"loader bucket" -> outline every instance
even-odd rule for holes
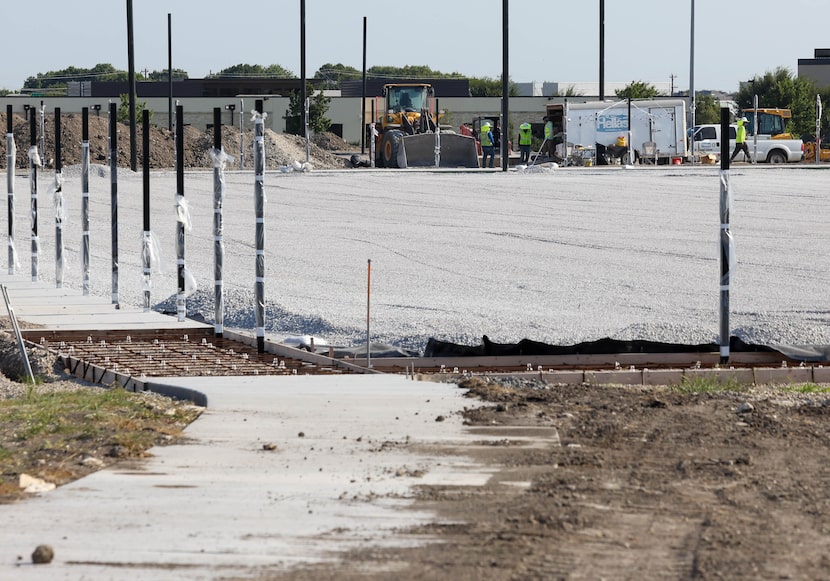
[[[440,134],[440,167],[457,168],[479,168],[475,138],[448,132]],[[434,133],[423,133],[425,134],[408,135],[402,138],[402,147],[399,153],[399,167],[434,167],[436,159],[436,137]]]

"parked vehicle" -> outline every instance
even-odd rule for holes
[[[747,136],[747,144],[752,158],[758,161],[773,164],[781,164],[789,162],[798,162],[803,159],[804,151],[804,145],[801,139],[775,139],[767,135],[759,135],[757,141],[757,154],[755,153],[756,141],[751,137]],[[700,156],[713,155],[719,160],[721,151],[721,127],[718,123],[695,126],[693,134],[695,143],[694,148],[695,153]],[[735,147],[736,125],[729,125],[729,146],[730,156]],[[734,161],[750,161],[743,153],[739,153]]]
[[[688,157],[686,138],[686,105],[683,99],[652,99],[646,100],[597,101],[582,103],[547,104],[546,113],[553,123],[555,131],[561,131],[557,152],[565,161],[578,153],[578,158],[584,158],[586,150],[594,150],[597,165],[618,160],[624,164],[633,162],[667,164]]]

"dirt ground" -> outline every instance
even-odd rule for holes
[[[499,438],[471,449],[445,452],[476,456],[499,469],[485,487],[424,487],[417,491],[417,506],[437,511],[439,522],[400,533],[426,543],[416,548],[365,550],[347,554],[341,565],[303,567],[287,573],[263,572],[259,579],[311,580],[320,578],[422,580],[635,579],[830,579],[830,501],[826,492],[830,483],[830,401],[824,387],[811,386],[801,391],[765,388],[743,393],[653,388],[527,385],[504,387],[472,379],[465,384],[471,397],[491,402],[488,407],[464,411],[465,422],[480,434]],[[532,433],[544,444],[531,447],[515,439]]]
[[[274,170],[306,159],[305,140],[297,136],[279,133],[265,129],[266,169]],[[315,169],[336,169],[352,166],[346,164],[347,158],[333,153],[354,150],[353,146],[330,132],[312,136],[309,150],[309,161]],[[188,124],[184,131],[184,166],[189,169],[214,167],[211,152],[213,145],[213,130],[203,132]],[[61,158],[64,167],[81,163],[82,119],[81,114],[62,114],[61,119]],[[171,169],[175,167],[175,135],[164,127],[150,126],[150,167],[154,169]],[[107,165],[109,150],[109,122],[107,116],[90,115],[88,125],[89,156],[91,164]],[[12,121],[16,147],[16,165],[19,171],[28,167],[28,152],[31,142],[30,125],[23,116],[14,115]],[[53,113],[44,116],[44,138],[45,154],[41,154],[44,169],[55,169],[55,127]],[[127,124],[119,123],[117,143],[119,168],[130,168],[129,128]],[[222,134],[223,147],[226,153],[236,160],[227,167],[236,169],[240,147],[240,136],[238,131],[226,127]],[[252,169],[253,130],[249,128],[243,135],[246,151],[246,168]],[[137,155],[138,167],[142,166],[143,146],[142,127],[137,128]],[[6,134],[0,140],[0,169],[6,168]],[[0,113],[0,123],[4,129],[7,125],[5,113]]]

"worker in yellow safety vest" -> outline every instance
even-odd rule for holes
[[[546,122],[544,127],[545,143],[545,151],[550,157],[554,157],[554,146],[553,142],[554,134],[554,128],[552,119],[547,116],[543,118]]]
[[[482,160],[482,167],[487,167],[494,168],[494,157],[495,149],[494,144],[495,142],[493,134],[491,130],[491,126],[487,121],[481,125],[480,134],[480,141],[483,155]],[[489,156],[489,167],[487,162]]]
[[[527,164],[529,160],[531,143],[532,139],[531,124],[526,121],[519,126],[519,138],[520,160],[520,164]]]
[[[730,162],[734,161],[735,158],[739,152],[743,152],[745,156],[745,161],[751,162],[749,150],[746,141],[746,135],[747,133],[746,126],[748,119],[744,116],[737,120],[736,137],[736,143],[735,148],[730,158]]]

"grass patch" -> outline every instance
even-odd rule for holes
[[[712,393],[735,392],[742,392],[747,391],[747,387],[733,378],[727,378],[699,375],[701,376],[683,376],[679,384],[670,386],[670,390],[681,393]]]
[[[807,394],[822,393],[830,393],[830,386],[810,383],[805,384],[787,385],[782,387],[782,391],[786,392]]]
[[[90,388],[67,391],[46,391],[30,388],[22,398],[0,400],[0,483],[15,483],[22,472],[60,484],[73,480],[95,469],[80,463],[86,457],[94,457],[108,464],[122,458],[143,456],[148,448],[174,441],[186,426],[198,417],[202,409],[185,402],[181,402],[149,393],[132,393],[120,388],[107,389]],[[3,493],[14,492],[7,487],[0,487],[0,501],[9,499]]]

